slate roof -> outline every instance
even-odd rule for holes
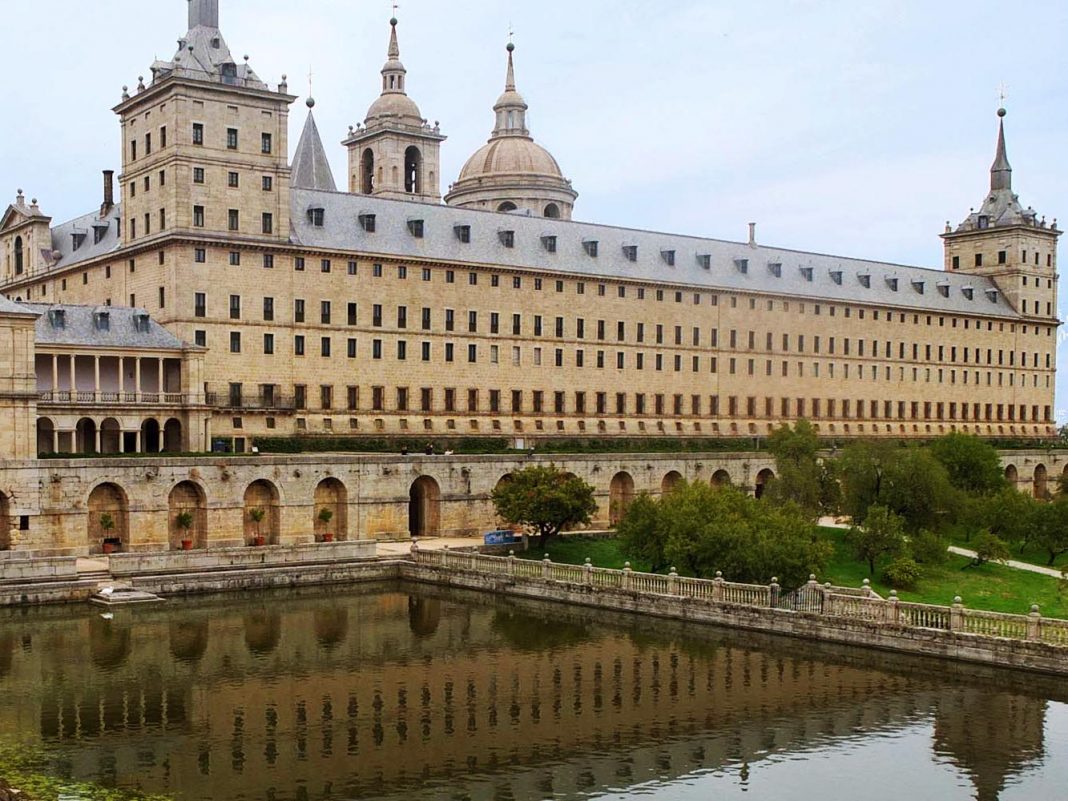
[[[386,255],[397,258],[417,258],[571,274],[576,278],[633,279],[708,290],[756,292],[833,301],[883,305],[919,311],[991,315],[1008,318],[1020,317],[986,277],[734,242],[535,217],[517,213],[505,214],[331,192],[295,189],[292,193],[293,242],[308,247]],[[375,233],[366,232],[358,219],[363,214],[375,214]],[[324,209],[324,226],[312,226],[309,209]],[[457,226],[470,226],[470,243],[461,243],[455,232]],[[422,220],[424,237],[418,239],[410,230],[411,221]],[[597,242],[597,257],[587,254],[587,243]],[[555,237],[555,254],[546,247],[545,237]],[[507,232],[512,232],[514,247],[506,247]]]
[[[336,185],[325,150],[311,108],[315,101],[309,99],[309,113],[295,153],[292,168],[291,187],[296,188],[322,190],[336,192]]]
[[[4,296],[0,294],[0,314],[7,315],[23,315],[36,314],[36,312],[23,305],[10,300]]]
[[[122,208],[120,204],[113,207],[106,218],[101,218],[98,212],[93,212],[55,226],[51,230],[53,252],[58,252],[60,258],[48,258],[51,266],[65,267],[103,255],[118,249],[121,245],[118,222],[121,218]],[[98,226],[102,234],[100,241],[95,241],[94,230]],[[75,234],[80,240],[80,245],[76,248]]]
[[[23,309],[38,313],[35,340],[38,345],[69,345],[99,348],[122,348],[164,350],[183,350],[183,342],[160,324],[150,318],[146,310],[126,307],[59,305],[27,303],[18,305]],[[105,328],[98,325],[96,319],[98,313],[109,315],[109,325]],[[147,319],[147,326],[144,330],[138,329],[135,318],[139,316]],[[56,325],[56,311],[63,312],[63,326]]]

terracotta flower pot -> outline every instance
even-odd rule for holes
[[[193,548],[193,541],[186,539],[187,540],[182,540],[181,545],[183,551],[191,551]]]
[[[115,553],[115,544],[108,542],[104,542],[102,545],[102,550],[103,554],[108,555]]]
[[[330,533],[323,534],[323,543],[330,543],[334,542],[334,534]]]
[[[266,544],[266,538],[262,536],[256,536],[254,539],[254,543],[256,547],[264,547]]]

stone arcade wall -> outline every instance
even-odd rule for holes
[[[99,552],[105,532],[100,521],[103,514],[111,515],[116,526],[107,534],[122,541],[123,551],[144,552],[176,549],[184,538],[195,539],[197,547],[235,547],[249,544],[258,530],[269,544],[304,544],[330,529],[337,540],[408,538],[413,485],[425,492],[415,513],[421,520],[421,536],[472,536],[498,527],[489,494],[504,475],[530,464],[555,464],[594,485],[599,506],[593,526],[608,527],[620,502],[644,491],[655,495],[678,479],[709,482],[727,479],[733,484],[756,490],[762,471],[774,468],[768,454],[748,453],[545,456],[382,456],[336,455],[58,460],[0,463],[0,493],[7,499],[11,549],[42,555],[82,555]],[[1035,491],[1035,473],[1046,476],[1042,485],[1053,491],[1057,477],[1068,468],[1068,451],[1038,450],[1004,452],[1003,463],[1014,468],[1020,491]],[[183,532],[174,524],[178,513],[191,510],[195,521],[193,532]],[[265,518],[258,526],[248,515],[252,508],[265,508]],[[335,513],[327,525],[316,519],[325,505]],[[112,508],[117,497],[122,508]]]
[[[143,552],[174,549],[186,535],[175,528],[178,511],[190,510],[202,523],[207,548],[235,547],[248,544],[258,529],[269,544],[310,544],[324,525],[316,520],[323,502],[316,503],[316,489],[332,478],[336,483],[328,504],[335,513],[330,525],[337,540],[408,538],[413,484],[423,487],[423,536],[473,536],[498,527],[489,494],[505,475],[532,463],[553,463],[594,485],[599,505],[594,527],[609,525],[613,503],[643,492],[658,494],[675,480],[709,481],[725,472],[733,484],[752,488],[760,471],[773,467],[766,453],[541,457],[477,456],[357,456],[353,455],[265,456],[241,458],[196,458],[53,460],[0,466],[0,491],[11,497],[12,548],[44,555],[82,555],[99,552],[104,533],[99,518],[107,512],[116,525],[107,535],[122,540],[124,551]],[[248,517],[250,508],[270,507],[272,491],[277,499],[277,509],[269,508],[259,526]],[[203,506],[189,510],[189,486],[198,488]],[[246,505],[246,494],[254,483],[253,499]],[[113,508],[115,496],[123,499],[122,508]],[[28,529],[16,530],[25,515]]]

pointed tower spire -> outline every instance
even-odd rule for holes
[[[219,28],[219,0],[188,0],[188,7],[189,29],[191,30],[199,26],[210,28]]]
[[[515,48],[514,43],[510,42],[507,46],[508,58],[508,62],[506,80],[506,92],[516,92],[516,87],[514,68],[514,61],[513,56]]]
[[[1007,151],[1005,139],[1004,120],[1007,110],[1003,107],[998,110],[998,115],[1000,119],[996,158],[991,170],[991,191],[1012,190],[1012,169],[1007,157]]]
[[[383,83],[383,94],[406,94],[405,87],[406,70],[400,59],[400,51],[397,32],[398,19],[394,16],[390,21],[391,28],[390,41],[387,56],[387,61],[382,69]]]
[[[292,168],[291,186],[295,189],[307,189],[333,192],[337,191],[335,181],[329,163],[314,117],[313,110],[316,101],[310,97],[306,101],[309,110],[305,125],[295,153]]]
[[[521,94],[517,90],[515,76],[514,59],[515,45],[510,41],[506,48],[508,55],[505,90],[494,107],[496,122],[492,137],[517,136],[531,138],[526,122],[526,114],[529,108]]]

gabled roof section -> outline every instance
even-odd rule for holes
[[[0,220],[0,231],[5,230],[30,221],[37,220],[48,222],[52,219],[39,210],[36,199],[32,200],[30,205],[26,204],[23,191],[19,188],[15,203],[9,204]]]
[[[314,99],[308,98],[307,103],[309,110],[306,122],[295,153],[292,168],[291,187],[297,189],[308,189],[335,192],[337,188],[330,166],[314,117],[313,110],[315,103]]]
[[[0,294],[0,316],[39,316],[37,312],[23,305],[10,300],[4,296]]]
[[[1014,319],[1019,316],[1008,304],[992,301],[983,293],[995,285],[984,277],[763,246],[552,219],[336,193],[295,189],[292,193],[293,241],[299,245],[340,251],[382,255],[397,259],[418,258],[507,269],[545,271],[588,280],[637,280],[712,291],[758,292],[824,301],[883,305],[919,311],[989,315]],[[886,284],[886,277],[899,277],[901,282],[946,280],[950,285],[949,295],[894,292]],[[779,274],[764,269],[739,272],[735,259],[748,259],[751,264],[782,264]],[[416,212],[422,223],[422,238],[410,235],[409,220]],[[359,221],[360,214],[375,214],[375,232],[365,231]],[[312,225],[307,212],[309,208],[323,209],[323,226]],[[497,235],[502,227],[514,231],[512,247],[506,247]],[[470,242],[457,243],[456,226],[470,226]],[[599,242],[598,258],[587,258],[584,243]],[[675,251],[677,264],[668,267],[660,255],[662,251]],[[556,250],[550,252],[542,245],[546,236],[555,237]],[[637,261],[628,260],[623,246],[637,248]],[[962,290],[967,285],[978,290],[970,300]],[[831,276],[840,271],[848,277],[839,284]],[[868,284],[859,282],[857,275],[869,275]]]

